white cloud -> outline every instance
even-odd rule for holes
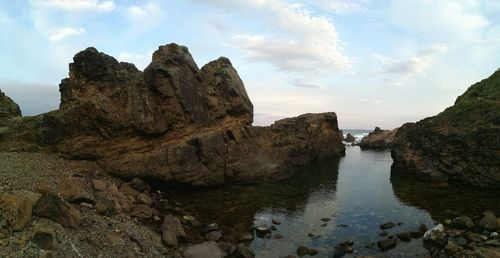
[[[95,0],[34,0],[35,4],[43,7],[54,8],[66,10],[71,11],[102,11],[107,12],[112,11],[117,8],[112,0],[101,1]]]
[[[377,54],[371,55],[382,64],[382,73],[399,74],[411,74],[416,73],[421,74],[429,68],[435,60],[437,56],[446,52],[448,48],[444,45],[434,44],[427,48],[421,49],[416,53],[408,57],[397,60],[393,59]]]
[[[72,36],[80,35],[85,33],[85,29],[83,28],[79,28],[79,29],[68,27],[64,27],[66,28],[59,28],[53,29],[51,34],[49,38],[49,41],[53,42],[58,41],[60,41],[68,38]]]
[[[319,88],[323,87],[321,85],[310,82],[300,79],[294,79],[289,82],[296,87],[302,88],[313,89]]]
[[[337,70],[349,67],[352,63],[352,59],[344,55],[342,44],[334,25],[331,20],[326,17],[314,15],[306,8],[298,4],[290,4],[282,0],[263,1],[265,0],[235,1],[208,0],[210,1],[192,0],[192,1],[210,4],[251,16],[254,22],[269,29],[267,33],[242,33],[233,37],[232,46],[243,50],[251,60],[268,62],[283,71],[302,71]]]
[[[340,13],[347,13],[360,11],[366,8],[367,3],[368,5],[368,0],[314,0],[313,3],[314,4],[319,7],[323,9],[331,12]]]
[[[132,26],[136,30],[143,30],[152,28],[157,27],[162,25],[162,21],[166,18],[165,9],[161,6],[159,2],[152,0],[140,5],[132,5],[127,7],[124,11],[125,16],[128,18]]]

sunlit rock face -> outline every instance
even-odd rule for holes
[[[144,71],[139,71],[134,65],[121,62],[91,47],[76,54],[69,66],[69,76],[60,83],[61,103],[58,110],[34,117],[22,119],[0,135],[0,149],[33,150],[42,148],[60,152],[69,158],[95,160],[110,173],[124,177],[148,177],[196,185],[214,185],[228,183],[244,183],[277,180],[291,176],[299,167],[316,160],[342,155],[346,149],[342,144],[335,113],[307,114],[294,118],[280,120],[268,127],[253,127],[253,106],[246,92],[244,85],[229,59],[222,57],[199,68],[186,47],[172,44],[159,47],[153,54],[152,61]]]
[[[397,131],[393,145],[392,156],[394,160],[393,169],[394,173],[408,173],[429,181],[438,181],[459,180],[475,186],[493,188],[500,188],[500,70],[497,70],[493,75],[473,85],[462,95],[458,97],[454,105],[434,117],[430,117],[415,123],[408,123],[404,125]]]

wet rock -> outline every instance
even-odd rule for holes
[[[325,227],[329,224],[326,223],[324,223],[319,226],[321,227]]]
[[[332,219],[328,218],[322,218],[321,221],[326,222],[328,222]]]
[[[219,230],[219,225],[216,223],[212,223],[208,225],[207,225],[205,229],[205,231],[206,233]]]
[[[283,239],[283,236],[280,234],[275,234],[274,237],[276,239]]]
[[[31,241],[39,246],[41,249],[46,250],[51,250],[55,248],[57,243],[56,238],[56,232],[54,228],[47,226],[41,225],[37,225],[34,230],[34,232],[32,236]]]
[[[278,229],[276,226],[272,225],[269,227],[272,231],[277,231]]]
[[[447,226],[452,224],[454,222],[452,220],[448,219],[446,219],[443,224]]]
[[[462,247],[467,245],[467,240],[465,238],[459,237],[454,240],[456,244],[458,244],[459,246],[463,246]]]
[[[82,202],[93,203],[94,199],[94,196],[92,184],[90,181],[82,177],[71,176],[64,179],[59,185],[59,194],[67,201],[75,203],[78,202]]]
[[[497,239],[499,237],[499,233],[497,232],[492,232],[489,237],[492,239]]]
[[[379,235],[379,236],[384,237],[388,236],[390,234],[388,232],[384,230],[385,231],[382,231]]]
[[[419,231],[423,233],[427,232],[429,228],[428,227],[427,225],[423,224],[422,223],[419,227]]]
[[[311,233],[306,234],[310,237],[314,237],[314,235],[315,234]]]
[[[447,254],[451,256],[461,251],[462,251],[462,249],[456,242],[451,239],[448,239],[448,241],[444,248],[444,249],[446,253]]]
[[[148,195],[144,193],[140,193],[137,197],[137,202],[138,202],[145,205],[150,206],[153,202],[152,198],[148,196]]]
[[[347,132],[346,138],[344,140],[349,143],[351,143],[355,142],[356,139],[355,138],[352,134],[348,133]]]
[[[243,233],[238,236],[238,241],[250,241],[254,239],[254,238],[253,234],[249,233]]]
[[[259,237],[263,237],[267,234],[269,234],[271,233],[271,229],[266,225],[258,225],[260,226],[256,226],[255,229],[256,235]]]
[[[483,243],[485,246],[500,247],[500,241],[493,239],[489,239],[491,240],[488,240]]]
[[[255,257],[255,254],[252,248],[242,243],[241,243],[239,244],[238,244],[233,254],[235,258],[251,258]]]
[[[489,230],[491,231],[497,229],[497,219],[493,213],[489,212],[485,212],[484,215],[478,223],[479,228],[483,229],[484,230]]]
[[[424,243],[428,245],[441,247],[445,245],[447,242],[448,238],[445,231],[443,224],[439,224],[434,227],[426,232],[425,233],[423,237],[424,239]]]
[[[152,217],[153,213],[153,211],[151,207],[144,205],[140,204],[135,206],[134,207],[130,213],[131,216],[133,217],[144,218],[148,218]]]
[[[380,226],[381,229],[384,230],[390,229],[396,226],[393,222],[388,222],[386,223],[385,223],[381,225]]]
[[[308,253],[310,256],[314,256],[318,254],[320,252],[316,249],[310,248],[308,252]]]
[[[47,218],[55,222],[60,224],[65,227],[73,228],[77,228],[82,224],[82,219],[79,211],[72,206],[56,195],[52,194],[46,194],[41,197],[36,204],[34,208],[34,214],[40,217]]]
[[[411,233],[409,232],[400,232],[402,233],[397,233],[396,236],[402,241],[406,242],[410,242],[412,238]]]
[[[304,246],[299,246],[296,252],[299,257],[302,257],[308,255],[309,251],[309,248],[308,248]]]
[[[12,193],[0,193],[0,209],[1,213],[7,221],[7,224],[15,231],[21,230],[30,223],[32,214],[33,205],[33,201],[29,199],[26,195],[16,195]]]
[[[346,224],[338,224],[337,227],[344,228],[348,227],[348,225]]]
[[[420,231],[411,231],[410,233],[411,237],[417,239],[417,238],[421,238],[423,236],[424,232]]]
[[[272,219],[272,223],[276,225],[280,225],[281,223],[282,222],[276,219]]]
[[[470,242],[474,242],[479,243],[484,241],[483,236],[477,233],[471,232],[467,232],[465,235],[466,239]]]
[[[205,235],[205,239],[209,241],[213,241],[216,242],[222,237],[222,233],[218,231],[212,231],[206,234]]]
[[[455,218],[453,221],[453,226],[458,229],[472,229],[470,228],[474,227],[474,222],[467,216],[462,216]]]
[[[383,251],[389,250],[395,248],[397,245],[397,240],[395,239],[383,239],[385,240],[378,241],[377,244],[379,248]]]
[[[137,178],[133,178],[128,184],[135,190],[142,193],[151,191],[150,190],[150,188],[149,184],[145,183],[142,179],[135,177]]]
[[[197,220],[194,216],[188,215],[184,215],[182,218],[182,223],[183,223],[190,226],[199,226],[200,223]]]

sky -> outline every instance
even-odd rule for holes
[[[134,63],[141,71],[150,63],[152,53],[160,46],[173,42],[187,46],[199,67],[221,56],[229,57],[238,72],[254,105],[255,125],[267,125],[278,119],[309,113],[333,111],[337,113],[340,128],[373,129],[376,125],[387,130],[437,114],[453,103],[470,85],[487,77],[500,67],[500,1],[494,0],[266,0],[147,0],[140,1],[96,0],[0,0],[0,88],[20,105],[23,115],[34,115],[57,109],[60,97],[58,87],[60,80],[68,76],[68,65],[77,52],[91,46],[122,61]]]

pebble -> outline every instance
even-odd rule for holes
[[[299,246],[296,252],[299,257],[304,257],[302,256],[308,255],[309,251],[309,248],[308,248],[304,246],[300,246],[300,248]]]

